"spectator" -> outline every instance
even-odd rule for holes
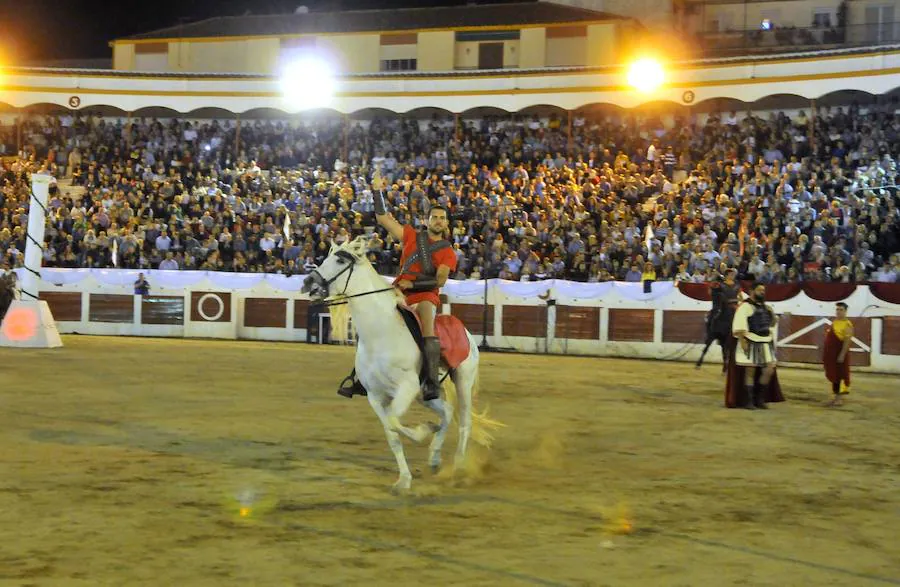
[[[788,279],[895,279],[898,223],[895,152],[900,151],[900,122],[893,102],[862,109],[857,104],[843,109],[819,108],[816,117],[757,114],[678,118],[668,126],[635,112],[619,118],[578,114],[570,138],[560,120],[515,116],[462,122],[458,132],[451,120],[377,119],[347,128],[346,157],[335,152],[345,133],[340,120],[320,120],[302,124],[269,121],[245,122],[241,128],[241,150],[235,154],[236,128],[229,122],[188,123],[177,120],[136,119],[126,123],[78,114],[64,125],[54,117],[29,116],[23,122],[23,157],[0,169],[0,256],[13,267],[21,264],[28,201],[27,173],[45,168],[61,177],[60,167],[84,193],[63,190],[52,197],[44,261],[47,266],[111,267],[111,244],[117,243],[119,267],[283,272],[308,271],[327,254],[329,244],[371,232],[371,193],[383,188],[397,218],[414,223],[426,200],[449,207],[461,277],[480,275],[518,279],[561,278],[592,281],[602,278],[642,280],[644,263],[650,263],[657,279],[703,280],[728,266],[777,284]],[[397,271],[398,244],[376,229],[380,244],[372,252],[380,272]],[[813,141],[806,140],[813,120]]]
[[[139,273],[138,277],[134,284],[134,294],[144,296],[149,295],[149,282],[145,278],[143,273]]]

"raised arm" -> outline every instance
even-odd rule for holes
[[[403,226],[398,222],[393,217],[388,211],[383,191],[378,191],[374,193],[373,197],[376,220],[380,226],[384,227],[395,240],[402,241],[403,237]]]

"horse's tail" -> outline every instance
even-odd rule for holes
[[[480,413],[476,408],[479,379],[477,361],[469,395],[471,403],[469,407],[472,415],[472,425],[469,437],[478,444],[486,448],[490,448],[494,439],[493,431],[507,426],[503,423],[492,418],[488,414],[488,406]],[[460,398],[467,390],[457,388],[448,376],[443,383],[445,401],[450,404],[451,422],[458,421],[461,403]]]
[[[472,387],[471,399],[472,422],[471,437],[474,442],[486,448],[490,448],[494,438],[492,432],[507,426],[501,422],[492,418],[488,414],[489,409],[487,405],[481,413],[476,408],[476,404],[478,389],[479,377],[477,372]]]

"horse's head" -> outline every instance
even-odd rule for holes
[[[314,270],[305,278],[301,293],[308,293],[313,299],[320,300],[333,296],[346,293],[355,268],[358,263],[366,261],[366,254],[368,238],[361,236],[338,247],[332,242],[328,257]]]

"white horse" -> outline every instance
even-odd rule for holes
[[[401,434],[418,443],[424,442],[432,432],[429,462],[433,473],[441,468],[441,451],[448,428],[454,416],[454,402],[458,408],[459,440],[454,461],[456,468],[464,464],[469,439],[488,447],[492,439],[489,430],[503,425],[473,411],[479,363],[477,343],[469,332],[464,331],[469,343],[468,357],[448,374],[455,387],[456,402],[447,389],[444,394],[449,406],[440,398],[424,403],[441,418],[437,426],[421,424],[413,429],[401,424],[401,419],[420,392],[420,374],[423,358],[419,347],[397,309],[400,295],[379,276],[366,257],[368,241],[367,237],[359,237],[338,247],[332,243],[329,255],[322,264],[307,277],[301,291],[314,299],[346,303],[357,335],[356,374],[367,391],[369,403],[382,422],[389,445],[397,461],[399,478],[392,488],[395,493],[409,491],[412,478],[400,438]],[[340,313],[332,307],[332,330],[340,337],[341,326]],[[442,367],[442,376],[448,371]]]

